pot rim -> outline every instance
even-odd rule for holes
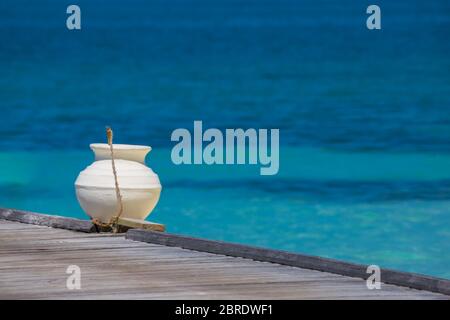
[[[121,144],[114,144],[113,142],[113,146],[115,150],[149,150],[153,149],[149,146],[141,145]],[[106,143],[93,143],[89,145],[91,149],[108,149],[111,147]]]

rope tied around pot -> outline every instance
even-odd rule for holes
[[[116,215],[112,217],[108,223],[104,223],[95,218],[91,221],[96,225],[103,227],[108,227],[112,228],[113,233],[117,233],[119,229],[118,221],[123,211],[122,195],[121,194],[119,185],[117,172],[115,164],[114,152],[113,143],[113,131],[110,127],[106,127],[107,142],[110,148],[112,168],[114,178],[115,186],[116,197],[118,206],[118,211]]]

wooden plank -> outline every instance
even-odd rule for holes
[[[285,251],[268,249],[238,244],[196,238],[178,235],[139,230],[136,229],[127,231],[126,238],[132,240],[177,247],[188,249],[251,259],[258,261],[264,261],[303,268],[338,274],[346,276],[362,278],[367,279],[369,275],[366,271],[368,266],[340,261],[326,258],[294,253]],[[381,269],[382,282],[386,283],[450,295],[450,280],[438,278],[417,274],[397,271],[386,269]]]
[[[89,233],[96,232],[110,232],[112,228],[100,227],[96,226],[90,221],[71,218],[53,215],[49,215],[13,209],[0,208],[0,219],[24,223],[25,224],[31,224],[51,227]],[[119,232],[123,233],[130,229],[137,228],[154,231],[164,232],[166,227],[162,224],[130,218],[119,218],[118,222],[119,226]],[[2,229],[7,229],[9,228],[6,224]]]
[[[126,218],[118,218],[118,223],[122,230],[122,232],[125,232],[130,229],[140,229],[154,231],[160,232],[164,232],[166,227],[162,224],[146,221],[136,219]]]
[[[54,228],[59,228],[73,230],[81,232],[96,232],[95,226],[90,221],[70,218],[53,215],[38,214],[36,213],[18,210],[10,209],[0,208],[0,219],[2,219],[24,223],[51,227]]]

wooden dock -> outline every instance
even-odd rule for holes
[[[127,239],[133,237],[133,233],[116,235],[101,233],[91,233],[67,230],[13,221],[0,220],[0,299],[450,299],[449,295],[383,283],[380,290],[369,290],[363,279],[280,264],[174,247],[175,243],[157,244]],[[69,265],[78,265],[81,271],[81,289],[69,290],[65,284],[69,276],[66,272]],[[445,289],[448,284],[445,280],[438,280]],[[166,240],[157,240],[164,241],[170,240],[170,235],[164,234]],[[6,212],[2,218],[9,217]],[[205,251],[219,250],[211,248]]]

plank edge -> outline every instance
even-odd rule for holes
[[[82,232],[89,233],[97,232],[95,225],[91,221],[52,215],[43,214],[20,210],[12,209],[0,208],[0,219],[34,225],[46,226],[50,227]]]

